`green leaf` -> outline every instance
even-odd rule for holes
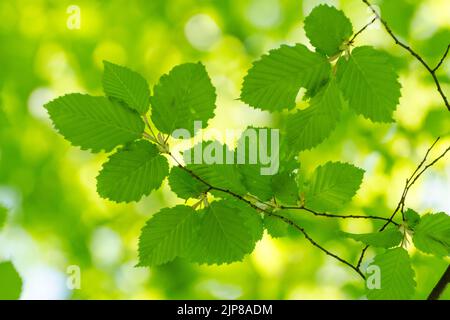
[[[202,210],[201,222],[198,237],[194,240],[193,245],[188,252],[190,260],[200,263],[215,264],[231,263],[237,261],[241,261],[245,255],[253,251],[255,244],[255,238],[253,232],[243,221],[246,221],[245,213],[238,209],[233,204],[225,200],[212,202],[208,207]]]
[[[351,199],[356,193],[362,183],[364,172],[363,170],[347,163],[333,162],[329,162],[324,165],[318,167],[313,174],[305,191],[305,206],[309,208],[321,211],[336,210]]]
[[[107,96],[119,99],[126,103],[131,108],[144,115],[148,110],[149,106],[149,98],[150,94],[147,82],[141,75],[125,67],[117,65],[107,61],[104,61],[103,88]]]
[[[264,226],[270,236],[274,238],[278,238],[287,236],[289,233],[289,227],[290,227],[287,223],[280,219],[269,215],[265,215],[264,218]]]
[[[211,81],[203,64],[199,63],[186,63],[174,67],[168,74],[161,77],[159,82],[154,88],[153,96],[149,99],[152,105],[152,120],[157,129],[166,134],[171,134],[176,129],[185,129],[189,131],[192,136],[194,133],[194,121],[202,121],[205,128],[207,124],[207,121],[214,116],[216,93]]]
[[[304,23],[305,32],[311,43],[318,51],[331,57],[342,51],[341,45],[347,40],[349,39],[353,32],[352,25],[350,21],[342,11],[338,10],[334,7],[326,5],[319,5],[314,8],[308,17],[307,16]]]
[[[94,153],[103,150],[110,151],[117,146],[137,139],[141,137],[144,129],[144,124],[138,114],[130,109],[122,105],[117,101],[112,101],[106,98],[79,94],[70,94],[58,98],[50,102],[45,105],[56,129],[69,141],[75,146],[79,146],[83,149],[91,149]]]
[[[406,222],[409,228],[413,230],[420,221],[420,217],[418,213],[415,211],[411,209],[407,209],[404,214]]]
[[[416,284],[414,280],[414,272],[411,266],[410,258],[406,250],[402,248],[397,248],[393,249],[390,249],[383,253],[376,256],[373,263],[371,265],[379,268],[381,274],[380,285],[380,289],[367,289],[367,296],[369,300],[402,300],[411,298],[414,293],[415,286]],[[370,281],[369,276],[367,281]]]
[[[14,266],[11,262],[2,262],[0,265],[0,300],[15,300],[19,299],[22,291],[22,287],[23,283],[21,278]]]
[[[296,104],[296,98],[300,88],[306,88],[312,96],[330,77],[331,65],[326,58],[320,54],[309,51],[304,45],[298,44],[294,46],[282,45],[280,48],[272,50],[258,61],[255,62],[244,79],[243,86],[241,92],[241,100],[251,106],[262,110],[275,111],[280,111],[284,109],[292,109]]]
[[[179,205],[172,208],[165,208],[153,215],[142,229],[139,241],[139,266],[154,266],[166,263],[172,260],[178,256],[183,256],[189,248],[193,239],[197,237],[199,222],[199,218],[194,209],[187,206]]]
[[[391,229],[386,229],[380,232],[361,234],[356,234],[341,232],[343,236],[362,242],[367,245],[370,245],[375,247],[390,248],[399,245],[403,238],[402,233],[396,228],[389,228]]]
[[[341,57],[338,62],[337,67],[337,76],[339,84],[344,96],[348,101],[351,109],[369,119],[376,122],[391,122],[395,110],[399,102],[401,85],[398,81],[398,76],[384,53],[380,52],[369,46],[355,48],[349,57]]]
[[[340,92],[334,80],[331,80],[327,85],[322,88],[316,96],[311,99],[310,105],[307,109],[297,111],[297,113],[288,116],[286,130],[286,140],[291,152],[296,151],[301,151],[313,148],[321,143],[328,138],[338,123],[342,106],[342,101]]]
[[[168,180],[171,190],[179,197],[183,199],[197,198],[203,193],[207,191],[210,188],[205,184],[191,176],[188,172],[179,167],[173,167],[170,172]]]
[[[446,256],[450,255],[450,216],[443,212],[439,213],[433,214],[425,214],[415,228],[413,238],[414,245],[420,250],[426,253],[434,254],[438,256]]]
[[[284,171],[272,177],[272,183],[271,181],[273,193],[277,200],[282,203],[288,205],[296,205],[299,200],[299,193],[296,180],[295,182],[295,175],[288,172]]]
[[[0,230],[2,229],[6,222],[8,210],[4,206],[0,204]]]
[[[97,190],[100,196],[107,199],[118,202],[128,202],[140,200],[142,196],[149,195],[151,191],[159,188],[163,180],[168,174],[168,166],[167,159],[159,153],[156,146],[144,140],[140,140],[126,146],[110,156],[108,161],[104,164],[102,169],[97,177]]]

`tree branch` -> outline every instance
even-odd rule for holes
[[[430,74],[434,81],[437,89],[443,100],[446,107],[450,112],[450,105],[448,99],[444,93],[440,83],[436,75],[436,71],[442,64],[445,58],[447,57],[450,45],[449,46],[437,67],[435,68],[430,67],[428,63],[414,50],[409,46],[398,39],[389,26],[385,20],[383,20],[376,10],[372,6],[368,0],[362,0],[371,10],[375,16],[382,24],[387,32],[395,42],[396,44],[400,46],[406,50],[422,64]]]
[[[439,299],[439,298],[446,288],[447,286],[450,282],[450,264],[438,282],[435,286],[430,294],[427,299],[430,300],[435,300]]]
[[[348,44],[353,44],[356,38],[363,32],[379,18],[375,17],[372,20],[363,27],[357,32],[356,32],[353,36],[348,42]]]

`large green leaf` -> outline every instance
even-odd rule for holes
[[[23,283],[21,278],[14,266],[11,262],[2,262],[0,265],[0,300],[15,300],[19,299],[22,291],[22,287]]]
[[[331,57],[343,50],[341,46],[353,33],[352,25],[350,21],[343,12],[333,7],[326,5],[319,5],[314,8],[310,14],[305,20],[305,32],[311,43],[317,50],[317,51],[325,54]]]
[[[291,152],[310,149],[322,143],[331,133],[337,125],[342,107],[342,101],[340,92],[334,80],[331,80],[328,84],[323,87],[316,96],[311,99],[310,105],[307,109],[297,111],[297,113],[288,116],[286,128],[286,140]]]
[[[197,198],[203,193],[207,191],[209,187],[204,183],[195,178],[188,172],[179,167],[173,167],[170,172],[168,180],[171,190],[179,197],[183,199]]]
[[[414,245],[420,250],[426,253],[434,254],[440,256],[446,256],[450,255],[450,216],[443,212],[435,214],[427,214],[422,217],[416,227],[415,227],[413,239]]]
[[[330,64],[326,58],[320,54],[309,51],[304,45],[298,44],[294,46],[282,45],[280,48],[272,50],[258,61],[255,62],[244,79],[243,86],[241,92],[241,100],[253,107],[270,111],[280,111],[284,109],[292,109],[296,104],[296,98],[300,88],[306,88],[311,96],[328,80],[331,68]]]
[[[117,65],[107,61],[104,61],[104,66],[103,85],[104,91],[107,96],[119,99],[123,101],[131,108],[144,115],[148,110],[149,106],[149,98],[150,94],[147,82],[141,75],[125,67]]]
[[[144,123],[136,112],[124,106],[119,101],[112,101],[103,97],[96,97],[80,94],[70,94],[58,98],[50,102],[45,105],[56,129],[68,140],[74,145],[86,149],[91,149],[94,153],[103,150],[110,151],[117,146],[132,141],[141,137],[144,129]]]
[[[402,248],[396,248],[394,249],[390,249],[383,253],[376,256],[373,263],[371,265],[379,268],[381,278],[380,279],[380,288],[367,289],[367,297],[371,300],[402,300],[411,298],[414,293],[415,285],[414,272],[411,266],[410,258],[406,250]]]
[[[160,265],[168,262],[179,256],[183,256],[189,248],[192,242],[197,236],[199,224],[199,218],[194,209],[187,206],[179,205],[172,208],[165,208],[153,215],[142,229],[139,241],[139,266],[151,266]]]
[[[217,264],[230,263],[242,260],[245,255],[253,251],[255,244],[255,235],[246,218],[246,212],[244,212],[231,203],[225,200],[212,202],[208,207],[202,210],[201,222],[198,236],[194,241],[193,245],[188,252],[190,260],[200,263],[213,264]]]
[[[318,167],[314,172],[312,177],[309,182],[305,191],[305,205],[309,208],[321,211],[336,210],[351,199],[356,193],[362,183],[364,172],[363,170],[347,163],[333,162],[329,162],[324,165]]]
[[[380,232],[361,234],[356,234],[341,232],[343,236],[362,242],[367,245],[376,246],[374,247],[390,248],[399,245],[403,238],[402,233],[396,228],[390,228],[384,230]]]
[[[207,121],[214,116],[216,93],[211,81],[203,64],[199,63],[186,63],[174,67],[168,74],[161,77],[159,83],[154,87],[154,91],[150,100],[152,107],[152,120],[156,127],[163,133],[170,134],[176,129],[185,129],[189,131],[192,136],[194,133],[194,121],[202,121],[205,128],[207,124]]]
[[[337,77],[344,96],[348,100],[350,108],[367,118],[377,122],[391,122],[393,114],[399,102],[401,85],[398,81],[398,77],[387,57],[384,53],[380,52],[369,46],[355,48],[348,57],[341,57],[338,62],[337,67]]]
[[[151,191],[159,188],[163,180],[168,174],[168,166],[167,159],[159,153],[156,146],[144,140],[140,140],[124,147],[109,157],[109,160],[104,164],[102,169],[97,177],[97,191],[101,197],[118,202],[128,202],[140,200],[142,196],[150,194]]]

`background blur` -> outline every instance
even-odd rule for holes
[[[167,187],[134,204],[115,204],[99,198],[95,189],[95,177],[107,155],[94,155],[72,146],[53,130],[43,104],[60,95],[72,92],[101,93],[102,59],[129,66],[144,75],[152,88],[161,75],[182,62],[204,61],[218,93],[217,112],[211,126],[244,129],[247,124],[270,125],[275,121],[270,114],[253,110],[237,100],[242,80],[252,61],[268,50],[284,43],[308,43],[303,30],[303,19],[317,4],[327,2],[344,10],[357,31],[371,19],[370,12],[360,0],[323,1],[309,0],[219,0],[86,1],[0,0],[0,203],[10,208],[7,225],[0,235],[0,260],[12,260],[24,280],[22,299],[157,299],[196,298],[249,299],[354,299],[363,297],[363,284],[353,271],[323,254],[299,236],[275,240],[266,235],[257,245],[256,250],[242,262],[224,266],[199,266],[180,260],[153,269],[133,268],[137,261],[137,239],[146,220],[161,208],[182,202]],[[365,180],[359,193],[343,212],[388,215],[396,205],[405,181],[436,137],[444,136],[434,155],[450,144],[450,114],[445,108],[430,77],[418,63],[393,43],[380,26],[374,25],[357,38],[357,44],[369,44],[390,52],[401,76],[403,98],[395,114],[396,124],[375,124],[349,113],[345,115],[336,132],[320,147],[301,155],[302,166],[308,171],[329,160],[347,161],[366,169]],[[437,63],[450,39],[450,2],[446,0],[386,0],[378,3],[385,18],[400,37],[412,45],[433,65]],[[408,206],[422,213],[432,210],[450,212],[450,159],[447,158],[429,171],[411,191]],[[353,232],[370,232],[378,226],[369,221],[313,221],[305,219],[305,228],[325,247],[355,261],[361,246],[350,240],[334,240],[334,233],[338,228]],[[447,265],[445,261],[415,252],[413,258],[418,286],[417,298],[425,298]],[[71,264],[81,267],[81,290],[69,290],[66,285],[67,269]],[[77,5],[81,10],[81,30],[72,30],[67,27],[69,5]],[[450,58],[438,74],[450,96]],[[443,298],[450,299],[448,288]],[[368,258],[376,252],[369,251]]]

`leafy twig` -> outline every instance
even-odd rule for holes
[[[440,83],[437,77],[436,72],[443,62],[447,56],[450,49],[450,45],[448,46],[446,51],[438,65],[434,68],[430,67],[430,65],[414,50],[411,47],[399,40],[387,23],[372,6],[368,0],[362,0],[371,10],[375,16],[382,24],[387,32],[395,42],[396,44],[400,46],[406,50],[422,64],[431,75],[435,83],[437,89],[443,100],[446,107],[450,112],[450,104],[445,94],[444,93]]]

